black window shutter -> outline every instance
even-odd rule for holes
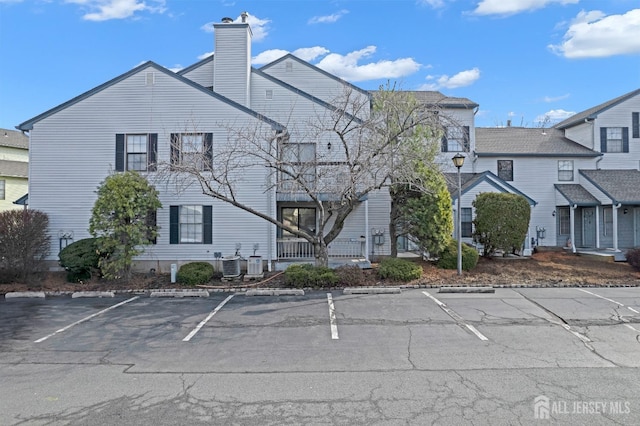
[[[463,150],[467,152],[470,152],[470,127],[468,126],[463,126],[463,139],[464,137],[463,146]]]
[[[602,153],[606,153],[607,151],[607,128],[605,127],[601,127],[600,130],[600,138],[601,148],[600,148]]]
[[[150,227],[153,231],[157,231],[157,210],[153,210],[148,212],[146,219],[146,225]],[[155,236],[153,232],[151,232],[148,237],[149,242],[154,245],[157,244],[157,239],[156,234]]]
[[[628,127],[623,127],[622,130],[622,134],[623,152],[628,154],[629,150],[629,131]]]
[[[158,135],[156,133],[148,134],[148,139],[147,170],[150,171],[157,171],[157,151],[158,147],[157,142]]]
[[[171,168],[173,171],[173,166],[178,165],[180,161],[179,162],[180,150],[180,139],[179,134],[172,133],[170,136],[170,162]]]
[[[640,113],[638,112],[632,112],[632,137],[635,138],[640,138]]]
[[[179,206],[170,206],[170,244],[179,244]]]
[[[212,206],[203,206],[203,244],[212,244]]]
[[[117,171],[124,171],[125,167],[125,134],[116,134],[116,146],[115,169]]]
[[[212,137],[212,133],[204,133],[204,156],[205,160],[203,169],[206,171],[211,171],[213,168],[213,150],[212,146],[213,144]]]

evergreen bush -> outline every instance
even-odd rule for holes
[[[206,284],[211,280],[214,274],[214,270],[213,265],[207,262],[190,262],[181,266],[176,275],[176,281],[181,284],[191,286]]]
[[[633,267],[635,271],[640,271],[640,248],[636,247],[628,250],[625,255],[626,257],[627,263]]]
[[[326,267],[316,266],[309,264],[292,264],[285,271],[285,283],[289,286],[297,288],[312,287],[329,287],[338,283],[338,275],[333,269]]]
[[[457,269],[457,258],[458,250],[456,241],[452,240],[441,254],[437,262],[437,266],[443,269]],[[476,249],[466,244],[462,244],[462,269],[466,271],[472,270],[477,264],[479,257],[479,255]]]
[[[400,281],[409,281],[420,278],[422,275],[423,271],[421,266],[408,260],[395,258],[386,258],[379,263],[378,274],[382,279],[388,279]]]
[[[90,279],[95,271],[99,269],[99,263],[100,255],[96,238],[86,238],[74,242],[63,248],[59,254],[59,263],[67,272],[67,281],[72,282],[78,282]]]

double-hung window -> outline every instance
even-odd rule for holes
[[[572,160],[558,160],[558,181],[573,181],[574,177],[574,164]]]
[[[600,127],[601,152],[606,153],[625,153],[629,152],[629,127]]]
[[[170,244],[212,244],[212,206],[192,205],[181,205],[179,206],[170,206]]]
[[[442,139],[441,150],[443,152],[468,152],[470,148],[469,126],[450,126],[445,129],[445,133]]]
[[[116,171],[123,171],[127,170],[138,171],[156,171],[157,167],[157,134],[153,133],[146,134],[142,133],[140,134],[116,134],[116,152],[115,167]]]
[[[5,198],[5,191],[6,181],[4,180],[0,180],[0,200],[4,200]]]
[[[571,235],[570,222],[570,209],[567,207],[560,207],[556,210],[558,210],[558,222],[559,227],[558,228],[558,233],[561,235]]]
[[[498,177],[505,181],[513,181],[513,160],[497,160],[497,165]]]
[[[173,169],[195,169],[199,171],[211,171],[213,166],[212,161],[212,133],[184,133],[182,134],[171,134],[171,156],[170,160]]]
[[[280,188],[283,190],[295,190],[300,189],[304,186],[311,188],[315,185],[316,175],[316,143],[283,143],[281,146],[281,183]]]
[[[468,238],[472,237],[472,208],[461,208],[461,237]]]

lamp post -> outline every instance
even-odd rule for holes
[[[460,275],[462,274],[462,254],[461,231],[461,167],[463,166],[465,158],[462,154],[458,153],[452,158],[454,164],[457,169],[458,181],[458,188],[457,211],[456,227],[457,229],[457,274]]]

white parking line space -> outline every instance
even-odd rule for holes
[[[331,293],[327,293],[327,298],[329,309],[329,314],[331,334],[331,338],[334,340],[339,340],[335,310],[332,295]]]
[[[473,325],[469,324],[461,317],[451,309],[447,307],[447,305],[436,298],[426,291],[421,292],[433,301],[453,319],[461,326],[465,327],[467,329],[482,341],[486,341],[489,339],[478,331]]]
[[[40,343],[55,335],[63,332],[73,327],[105,313],[109,311],[124,305],[138,299],[140,296],[136,296],[116,304],[86,317],[73,323],[66,326],[48,335],[36,340],[34,343]]]
[[[235,296],[232,294],[225,299],[204,319],[197,325],[195,329],[190,332],[183,340],[183,341],[187,342],[191,340],[206,323],[231,299]]]

